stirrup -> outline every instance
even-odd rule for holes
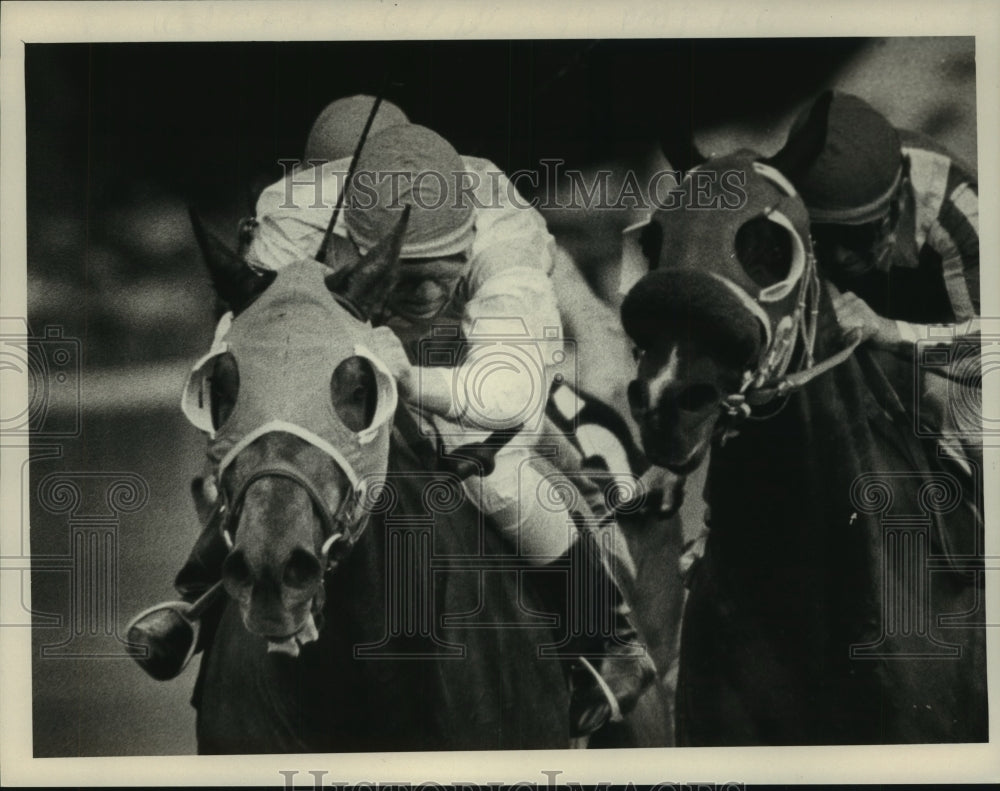
[[[592,662],[581,656],[575,658],[569,675],[571,693],[570,708],[571,735],[582,736],[592,734],[608,723],[620,723],[632,711],[644,693],[655,681],[657,674],[652,660],[645,652],[632,666],[627,674],[621,677],[625,682],[617,694],[610,683]]]
[[[575,738],[591,735],[610,722],[617,723],[623,720],[620,704],[608,684],[591,662],[583,657],[577,657],[570,672],[570,734]],[[594,689],[601,694],[595,696]],[[588,697],[593,699],[584,701]]]
[[[621,722],[623,717],[619,703],[611,689],[604,678],[586,657],[578,657],[579,665],[588,672],[594,683],[603,695],[609,708],[609,715],[606,721],[614,723]]]

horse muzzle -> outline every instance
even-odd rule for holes
[[[353,495],[345,495],[337,511],[331,511],[324,500],[319,486],[307,475],[285,462],[272,459],[253,470],[232,487],[235,491],[220,528],[230,550],[222,566],[224,588],[232,599],[238,603],[245,628],[251,633],[269,640],[269,649],[297,655],[299,646],[317,639],[325,601],[325,575],[335,567],[350,549],[352,534],[344,520],[347,513],[353,513]],[[230,486],[224,486],[220,497],[229,502]]]
[[[645,455],[654,465],[665,468],[677,475],[687,475],[694,471],[703,461],[708,450],[719,414],[717,407],[709,406],[693,412],[678,408],[671,398],[665,396],[655,405],[649,405],[648,396],[645,402],[633,401],[632,414],[640,429],[640,437]],[[638,386],[632,392],[638,391]]]
[[[316,621],[325,603],[324,566],[321,559],[304,549],[297,547],[279,570],[266,566],[259,568],[247,560],[247,554],[242,547],[236,545],[223,564],[223,583],[229,596],[239,605],[243,622],[248,631],[272,642],[286,641],[294,637],[316,631]]]
[[[679,443],[672,443],[664,439],[662,434],[655,429],[642,426],[640,430],[645,455],[652,464],[666,469],[675,475],[686,476],[698,468],[704,460],[708,449],[710,437],[701,440],[692,449],[689,444],[683,446]]]

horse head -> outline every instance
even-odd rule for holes
[[[259,273],[212,238],[194,222],[216,291],[231,309],[231,323],[221,326],[212,349],[192,373],[185,396],[185,411],[195,424],[209,434],[208,454],[217,465],[218,520],[230,549],[223,565],[223,583],[249,632],[269,639],[271,646],[297,655],[298,645],[316,638],[325,600],[324,579],[360,537],[367,522],[367,501],[386,475],[390,434],[397,401],[394,379],[375,353],[379,338],[367,318],[378,311],[396,263],[408,213],[404,210],[395,230],[384,241],[349,265],[333,271],[315,260],[303,260],[278,272]]]
[[[687,173],[685,186],[695,205],[658,209],[646,230],[642,245],[652,270],[631,289],[622,306],[623,326],[636,345],[637,377],[629,386],[630,407],[641,431],[645,451],[653,462],[679,473],[689,473],[703,462],[713,439],[732,429],[733,420],[748,415],[752,406],[770,400],[780,389],[797,353],[799,366],[811,366],[819,291],[806,207],[783,172],[747,150],[707,161]]]
[[[638,374],[629,391],[631,408],[640,426],[645,452],[654,462],[682,473],[700,463],[712,446],[712,465],[703,495],[712,515],[704,549],[689,570],[676,701],[679,745],[810,744],[928,742],[964,739],[984,732],[982,634],[969,629],[948,662],[890,661],[899,657],[943,657],[948,636],[934,636],[933,618],[913,626],[897,627],[895,612],[962,612],[983,594],[962,582],[937,586],[932,594],[921,588],[925,552],[947,556],[951,530],[975,531],[975,508],[945,514],[926,507],[923,487],[953,478],[913,436],[912,422],[892,383],[914,375],[906,367],[889,379],[872,349],[855,350],[861,334],[846,343],[813,256],[807,209],[793,187],[800,163],[813,154],[822,134],[806,134],[768,162],[747,151],[707,161],[686,175],[683,193],[695,204],[656,212],[642,242],[652,270],[634,285],[622,305],[623,326],[638,348]],[[870,481],[879,481],[890,495],[875,508],[862,504],[856,493]],[[918,527],[896,534],[897,515],[921,513]],[[823,102],[819,102],[807,121],[823,120]],[[910,642],[918,633],[926,645],[914,650]],[[722,445],[739,428],[739,439]]]

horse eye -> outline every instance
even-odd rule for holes
[[[240,380],[238,367],[234,356],[229,352],[225,352],[216,359],[210,377],[210,404],[212,424],[215,430],[220,430],[229,418],[235,406],[239,391]]]
[[[793,244],[788,230],[764,217],[756,217],[744,223],[737,231],[734,243],[738,260],[748,275],[762,288],[781,282],[787,278],[791,267]]]
[[[355,356],[343,360],[337,367],[331,377],[330,392],[332,405],[343,423],[351,430],[356,432],[361,431],[371,425],[375,413],[377,397],[375,374],[371,362],[362,357]]]
[[[677,404],[682,410],[689,411],[699,411],[719,400],[720,394],[716,388],[708,384],[696,384],[688,387],[681,391],[677,398]]]

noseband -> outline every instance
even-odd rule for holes
[[[276,477],[291,480],[305,490],[320,518],[324,539],[320,552],[320,561],[325,571],[333,571],[364,533],[368,523],[367,512],[358,516],[357,503],[364,495],[363,489],[354,489],[342,500],[336,511],[331,511],[315,484],[292,465],[278,462],[256,470],[243,481],[230,504],[224,487],[220,486],[217,506],[220,530],[229,550],[233,549],[235,542],[234,536],[247,492],[252,484],[262,479]]]

